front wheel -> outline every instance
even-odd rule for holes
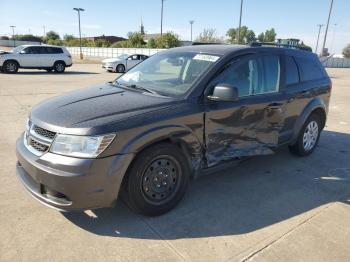
[[[121,64],[119,64],[116,68],[116,72],[118,73],[122,73],[125,72],[125,66]]]
[[[315,149],[318,143],[321,131],[321,120],[318,114],[312,114],[305,123],[299,134],[297,142],[293,145],[289,146],[290,151],[295,154],[301,156],[306,156],[311,154]]]
[[[189,170],[186,158],[180,149],[175,145],[163,143],[152,147],[140,153],[136,159],[128,173],[126,188],[127,200],[128,205],[134,210],[145,215],[151,216],[155,216],[163,214],[174,208],[180,201],[183,197],[189,184]]]
[[[64,62],[59,61],[55,63],[53,68],[56,73],[63,73],[65,70],[65,66],[66,66]]]
[[[3,66],[3,71],[6,73],[12,74],[17,73],[17,72],[19,68],[19,66],[17,62],[15,61],[6,61]]]

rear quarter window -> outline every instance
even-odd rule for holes
[[[61,48],[55,47],[46,47],[48,55],[49,54],[58,54],[63,53],[63,50]]]
[[[298,63],[299,67],[301,71],[301,75],[302,81],[308,81],[321,79],[325,77],[325,73],[320,62],[319,62],[315,59],[310,59],[297,57],[296,59]]]
[[[293,57],[289,56],[286,56],[285,58],[285,62],[286,70],[285,68],[286,74],[286,85],[289,85],[298,84],[300,80],[298,68],[296,63]]]

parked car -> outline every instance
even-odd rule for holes
[[[309,52],[284,48],[217,45],[206,45],[175,48],[156,54],[119,77],[115,81],[96,87],[77,91],[45,101],[32,109],[24,132],[17,142],[17,175],[27,190],[42,203],[60,210],[79,210],[113,206],[121,190],[131,209],[146,215],[160,215],[174,208],[183,197],[190,180],[204,169],[210,169],[229,160],[274,153],[279,146],[288,145],[291,151],[300,156],[307,156],[314,151],[325,124],[331,92],[331,81],[316,55]]]
[[[16,73],[19,68],[43,69],[49,72],[53,70],[58,73],[63,73],[66,67],[70,67],[72,64],[72,58],[69,52],[65,47],[45,45],[23,45],[15,48],[9,52],[0,53],[0,68],[3,72],[8,73]]]
[[[102,67],[108,71],[108,72],[112,72],[123,73],[128,70],[132,68],[143,61],[150,57],[146,56],[148,55],[136,54],[132,55],[122,54],[115,58],[111,58],[103,60],[102,63]]]

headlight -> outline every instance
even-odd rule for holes
[[[69,135],[57,134],[51,146],[50,151],[53,153],[69,156],[72,156],[86,158],[95,158],[105,150],[113,140],[116,134],[112,134],[100,136],[83,136]]]

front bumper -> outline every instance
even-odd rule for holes
[[[112,207],[116,201],[121,184],[128,167],[133,158],[133,154],[126,154],[97,159],[83,159],[68,157],[50,153],[46,153],[40,157],[34,155],[24,146],[23,139],[23,135],[17,140],[16,147],[16,151],[18,160],[16,168],[16,172],[19,179],[32,196],[42,203],[46,205],[62,211],[68,211],[92,209],[106,207]]]
[[[110,70],[114,71],[115,70],[115,66],[110,64],[102,64],[102,68],[104,68],[106,70]]]

